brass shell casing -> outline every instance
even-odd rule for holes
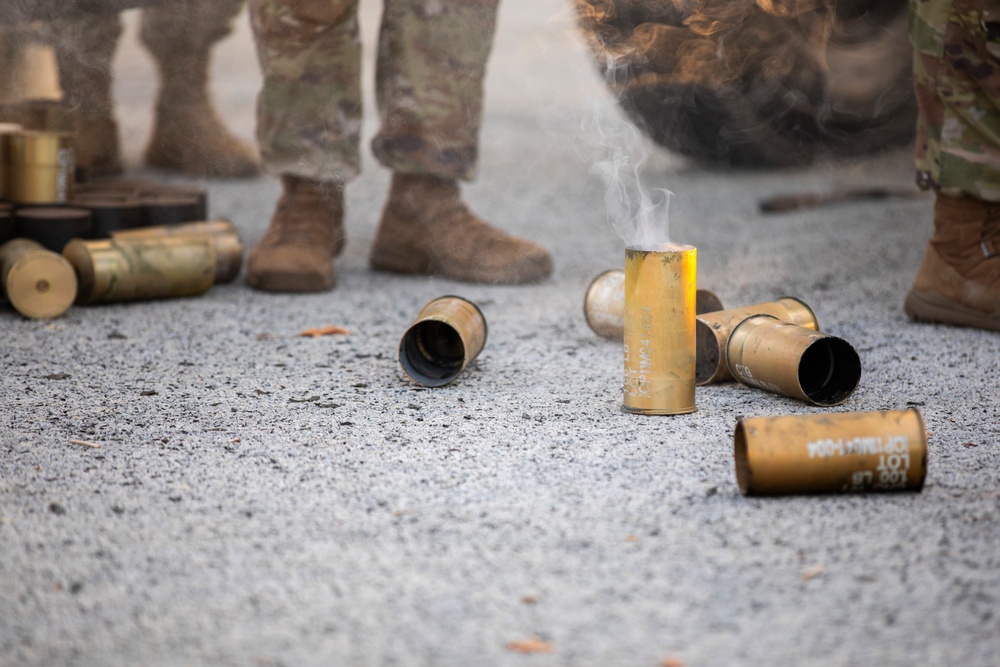
[[[8,197],[17,204],[50,205],[64,204],[72,197],[75,165],[72,135],[68,133],[32,131],[24,131],[8,135]]]
[[[76,238],[90,238],[93,230],[91,214],[87,209],[65,206],[39,206],[37,207],[20,207],[15,214],[17,233],[20,237],[34,240],[53,252],[60,252],[69,241]]]
[[[431,387],[443,386],[453,381],[482,350],[486,342],[488,329],[485,317],[475,304],[461,297],[448,295],[436,298],[425,305],[413,323],[402,336],[399,347],[399,361],[405,371],[412,379],[420,384]]]
[[[773,301],[708,313],[699,312],[696,321],[697,355],[696,382],[699,386],[732,379],[728,367],[726,351],[730,334],[737,325],[747,318],[754,315],[770,315],[780,320],[814,330],[819,330],[818,319],[810,307],[799,299],[792,297],[784,297]]]
[[[727,357],[730,374],[739,382],[822,406],[832,406],[845,402],[857,387],[861,374],[860,358],[852,346],[843,339],[797,325],[786,323],[767,315],[755,315],[746,319],[733,329],[727,345]]]
[[[596,276],[588,287],[584,298],[584,314],[589,327],[600,336],[609,339],[622,339],[624,332],[624,271],[619,269],[610,269]],[[712,312],[723,308],[722,301],[710,290],[696,289],[696,314]]]
[[[177,235],[186,235],[203,236],[208,238],[214,249],[217,263],[215,282],[220,284],[232,281],[240,272],[243,254],[243,245],[235,225],[227,220],[213,220],[154,227],[139,227],[131,229],[117,230],[111,233],[112,238],[128,239],[135,238],[153,238]]]
[[[921,415],[917,409],[897,411],[746,418],[738,422],[734,437],[734,455],[737,484],[744,495],[811,494],[880,491],[921,491],[926,476],[927,462],[926,433]]]
[[[0,286],[13,307],[23,316],[33,319],[55,318],[63,314],[72,305],[77,294],[77,277],[70,263],[61,255],[47,250],[37,242],[26,239],[15,239],[0,245]]]
[[[630,413],[656,415],[684,414],[695,411],[695,372],[696,248],[688,245],[665,244],[655,249],[627,248],[625,257],[623,354],[624,364],[623,389],[623,410]]]
[[[216,271],[216,261],[213,246],[205,236],[179,235],[159,238],[109,239],[88,241],[76,240],[69,242],[63,251],[76,270],[80,283],[77,304],[89,304],[190,296],[203,293],[213,285]]]

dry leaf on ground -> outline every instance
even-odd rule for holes
[[[520,653],[553,653],[555,649],[554,645],[537,637],[533,637],[525,640],[508,642],[505,647],[509,650]]]
[[[342,327],[331,324],[324,327],[307,329],[301,332],[298,336],[305,337],[316,337],[330,335],[350,335],[350,331]]]

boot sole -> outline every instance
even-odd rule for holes
[[[271,272],[262,275],[246,274],[245,283],[253,289],[266,292],[285,293],[303,293],[322,292],[332,289],[335,285],[336,281],[334,276],[303,275],[295,273]]]
[[[422,262],[418,259],[398,253],[378,251],[370,255],[369,264],[373,270],[407,275],[426,275],[446,278],[458,281],[479,284],[506,285],[521,285],[541,282],[551,274],[551,268],[528,270],[499,276],[494,272],[470,266],[452,266],[450,270],[438,270],[429,262]]]
[[[904,310],[912,318],[919,321],[931,323],[940,323],[996,331],[1000,331],[1000,315],[990,316],[961,304],[935,292],[931,292],[911,290],[906,297],[904,304]]]

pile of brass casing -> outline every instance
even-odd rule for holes
[[[695,411],[695,370],[696,250],[693,246],[666,244],[655,249],[625,248],[623,357],[624,363],[622,410],[631,413],[653,415],[685,414]]]
[[[733,377],[742,383],[822,406],[833,406],[844,402],[857,387],[861,374],[860,358],[854,348],[843,339],[779,320],[769,315],[756,315],[743,320],[730,334],[727,349],[728,366]]]
[[[213,285],[217,269],[214,247],[205,235],[177,235],[159,237],[94,240],[88,241],[77,239],[67,244],[63,252],[75,269],[79,280],[79,292],[76,302],[81,305],[139,300],[191,296],[203,293]]]
[[[743,495],[811,494],[878,491],[921,491],[925,479],[927,466],[926,433],[921,415],[917,409],[899,411],[803,415],[746,418],[739,421],[734,434],[734,455],[737,484]]]
[[[696,319],[697,341],[697,355],[696,382],[699,386],[731,379],[726,352],[730,335],[733,329],[746,318],[756,315],[770,315],[780,320],[814,330],[819,330],[818,320],[810,307],[800,300],[792,297],[783,297],[771,302],[767,302],[709,313],[699,313]]]
[[[622,339],[624,332],[624,271],[620,269],[611,269],[603,272],[594,278],[586,290],[584,302],[584,315],[588,325],[599,336],[610,339]],[[723,306],[718,296],[709,290],[696,289],[696,314],[707,313],[722,310]]]
[[[13,307],[23,316],[33,319],[42,319],[58,317],[72,305],[77,293],[77,278],[72,266],[64,257],[46,249],[36,242],[26,239],[13,239],[0,246],[0,286]]]
[[[486,320],[479,308],[473,303],[461,297],[449,295],[436,298],[425,305],[402,337],[399,346],[399,362],[409,377],[419,384],[430,387],[440,387],[452,382],[479,354],[485,345],[488,332]]]
[[[212,244],[216,259],[216,270],[215,283],[228,283],[238,275],[242,265],[243,245],[235,226],[229,220],[212,220],[208,221],[187,223],[169,226],[149,227],[140,227],[112,232],[111,237],[118,239],[151,238],[182,235],[204,236]]]

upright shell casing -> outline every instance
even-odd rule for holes
[[[927,450],[926,433],[921,415],[915,408],[902,411],[844,413],[747,418],[739,421],[734,434],[734,457],[737,485],[744,495],[810,494],[879,491],[919,491],[923,488],[927,466]]]
[[[8,197],[15,203],[25,205],[59,205],[67,203],[73,193],[75,163],[72,134],[59,132],[23,131],[7,135],[8,161]]]
[[[625,308],[623,356],[624,362],[623,391],[623,410],[630,413],[654,415],[682,414],[695,411],[695,381],[696,249],[689,245],[665,244],[654,249],[627,248],[625,259]]]

